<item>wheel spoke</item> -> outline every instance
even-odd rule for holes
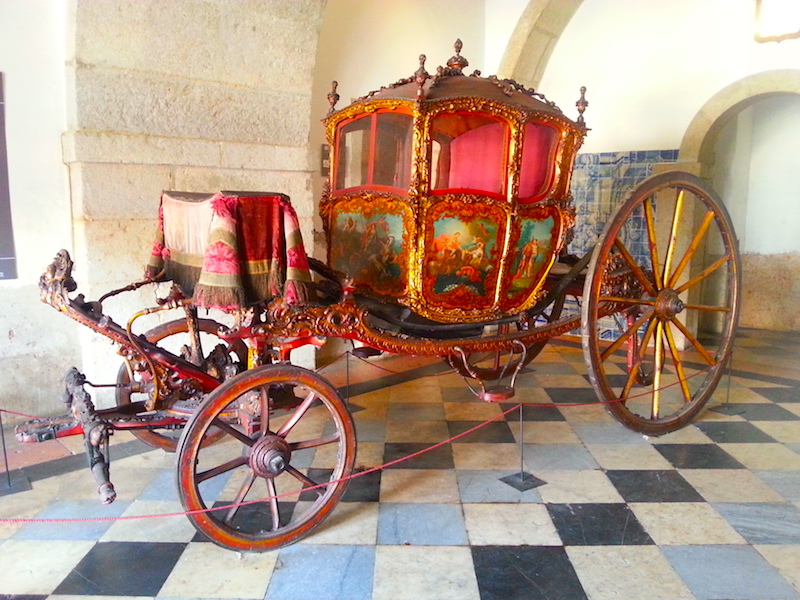
[[[289,448],[293,451],[309,448],[317,447],[337,442],[341,439],[338,433],[326,437],[303,441],[301,442],[294,442],[289,444]]]
[[[641,326],[651,317],[654,312],[653,308],[647,310],[623,333],[605,350],[601,353],[600,357],[603,362],[612,354],[617,350],[629,339],[632,334],[636,334]]]
[[[314,488],[308,491],[314,491],[318,496],[322,496],[327,488],[327,484],[318,488],[319,485],[295,468],[290,465],[286,467],[286,472],[292,475],[302,483],[304,488]]]
[[[677,288],[675,288],[675,292],[679,294],[697,284],[715,271],[731,259],[731,255],[730,252],[716,261],[702,272],[700,274],[686,282]]]
[[[679,383],[686,403],[691,401],[691,395],[680,355],[671,328],[666,324],[665,330],[667,341],[677,374]]]
[[[260,389],[260,432],[262,436],[266,435],[269,430],[270,418],[270,407],[268,390],[265,386]]]
[[[624,386],[618,397],[622,400],[622,404],[625,404],[631,389],[638,375],[645,356],[650,339],[652,336],[657,320],[653,318],[646,328],[636,360],[629,370],[628,377]]]
[[[668,281],[672,278],[669,276],[671,268],[677,241],[678,228],[680,223],[685,195],[685,189],[679,189],[677,193],[669,241],[666,255],[662,281]]]
[[[648,280],[645,274],[620,239],[616,237],[614,244],[620,252],[630,267],[634,275],[644,287],[646,292],[653,297],[657,296],[656,290],[653,286],[652,282]]]
[[[661,378],[664,363],[664,349],[663,345],[664,337],[664,323],[658,319],[655,332],[654,353],[654,376],[652,393],[651,418],[655,420],[659,418],[660,408]]]
[[[272,518],[272,530],[276,531],[281,527],[280,518],[279,505],[277,496],[278,496],[277,490],[274,478],[267,478],[266,481],[269,497],[270,510]]]
[[[633,305],[640,305],[655,306],[656,302],[654,300],[638,299],[621,297],[607,296],[602,296],[597,299],[602,302],[619,303]]]
[[[676,284],[685,268],[693,257],[713,220],[715,215],[714,211],[708,211],[685,253],[675,270],[665,285],[665,287],[673,288]]]
[[[704,311],[723,312],[731,312],[731,307],[717,306],[701,305],[691,304],[684,305],[685,309],[691,309]]]
[[[276,434],[281,437],[285,437],[297,423],[305,414],[310,407],[317,399],[316,395],[312,390],[297,408],[290,418],[284,423]]]
[[[229,525],[232,521],[250,489],[251,489],[256,477],[255,473],[251,470],[249,470],[232,503],[224,518],[223,522]]]
[[[701,355],[708,364],[713,367],[717,364],[713,357],[710,354],[679,320],[675,319],[673,322],[680,331],[685,336]]]
[[[643,203],[644,207],[646,224],[651,261],[652,270],[656,279],[656,286],[660,288],[663,287],[663,280],[660,274],[660,269],[658,257],[655,228],[655,222],[653,212],[652,197],[648,197]]]
[[[239,440],[244,444],[251,447],[256,442],[254,440],[241,431],[240,431],[219,417],[215,417],[212,422],[214,426],[220,429]]]
[[[246,456],[241,456],[230,460],[213,468],[207,470],[196,474],[196,480],[198,483],[212,478],[225,473],[248,463]]]

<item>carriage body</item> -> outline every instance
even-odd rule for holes
[[[428,77],[421,65],[417,75],[371,94],[328,116],[325,121],[330,151],[330,177],[320,208],[328,243],[328,264],[353,279],[359,292],[385,301],[401,303],[421,316],[437,322],[484,322],[528,309],[540,298],[545,277],[569,238],[575,218],[569,188],[574,158],[587,129],[563,115],[559,109],[541,96],[510,81],[463,74],[459,53],[436,76]]]

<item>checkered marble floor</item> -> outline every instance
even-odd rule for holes
[[[521,377],[514,403],[492,405],[475,399],[459,377],[445,371],[440,362],[406,357],[340,361],[322,372],[344,391],[348,387],[359,440],[357,467],[364,470],[413,453],[461,433],[524,402],[531,404],[437,449],[354,480],[333,515],[304,541],[272,553],[239,555],[203,540],[184,517],[46,524],[0,524],[0,598],[143,597],[176,598],[456,600],[563,599],[771,599],[800,599],[800,335],[743,329],[737,341],[733,367],[697,421],[676,433],[651,439],[623,428],[595,403],[580,349],[569,341],[554,341]],[[120,498],[108,507],[100,506],[77,439],[9,448],[13,480],[29,479],[31,490],[0,496],[0,517],[84,518],[163,514],[181,511],[175,490],[174,457],[117,434],[112,449],[112,476]]]

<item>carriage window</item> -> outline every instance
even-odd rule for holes
[[[336,189],[343,189],[371,185],[408,189],[410,181],[412,133],[412,116],[402,113],[384,112],[361,117],[340,126],[336,159]]]
[[[471,189],[497,194],[503,194],[506,171],[507,126],[498,120],[488,116],[466,113],[444,114],[434,119],[431,132],[433,141],[432,164],[433,190],[456,189]]]
[[[520,174],[520,187],[519,198],[524,199],[537,199],[546,192],[552,178],[552,171],[557,135],[557,131],[552,127],[545,125],[533,123],[528,123],[524,126],[522,148],[522,160]]]

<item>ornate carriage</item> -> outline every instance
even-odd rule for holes
[[[332,170],[329,187],[320,207],[328,238],[328,264],[352,277],[359,291],[407,306],[420,316],[435,321],[465,323],[483,322],[527,310],[541,297],[544,279],[567,241],[575,218],[569,188],[574,158],[586,132],[581,116],[575,123],[538,93],[506,80],[464,74],[467,61],[460,54],[460,41],[452,58],[433,76],[428,75],[422,55],[415,75],[373,93],[326,118]]]
[[[466,74],[459,41],[454,56],[431,77],[422,56],[416,73],[336,111],[336,85],[326,123],[332,168],[320,209],[328,239],[328,264],[306,257],[292,207],[285,195],[255,192],[223,192],[207,195],[168,193],[163,196],[159,235],[146,279],[90,302],[75,292],[69,253],[62,250],[39,282],[43,300],[118,344],[124,361],[117,378],[117,407],[98,410],[84,387],[91,384],[75,369],[64,380],[70,416],[20,425],[17,437],[32,442],[82,432],[104,503],[114,499],[104,447],[114,430],[127,429],[153,446],[176,451],[179,494],[194,526],[213,541],[228,548],[261,551],[288,544],[307,534],[334,509],[354,471],[356,442],[354,423],[338,391],[320,375],[288,363],[290,350],[331,337],[360,341],[367,350],[441,357],[474,386],[479,399],[504,402],[513,397],[516,376],[551,338],[580,328],[588,375],[601,403],[626,426],[653,436],[675,430],[694,418],[713,394],[730,356],[739,307],[740,259],[729,216],[716,194],[699,177],[675,171],[642,181],[612,215],[592,251],[580,258],[566,254],[575,214],[569,189],[573,161],[585,134],[583,88],[574,122],[538,93],[509,80]],[[167,279],[175,282],[168,296],[138,313],[123,328],[103,313],[102,302],[111,295]],[[133,331],[140,315],[178,310],[178,317],[139,335]],[[198,316],[197,307],[223,309],[234,322],[230,327]],[[579,298],[580,314],[562,311],[567,295]]]

